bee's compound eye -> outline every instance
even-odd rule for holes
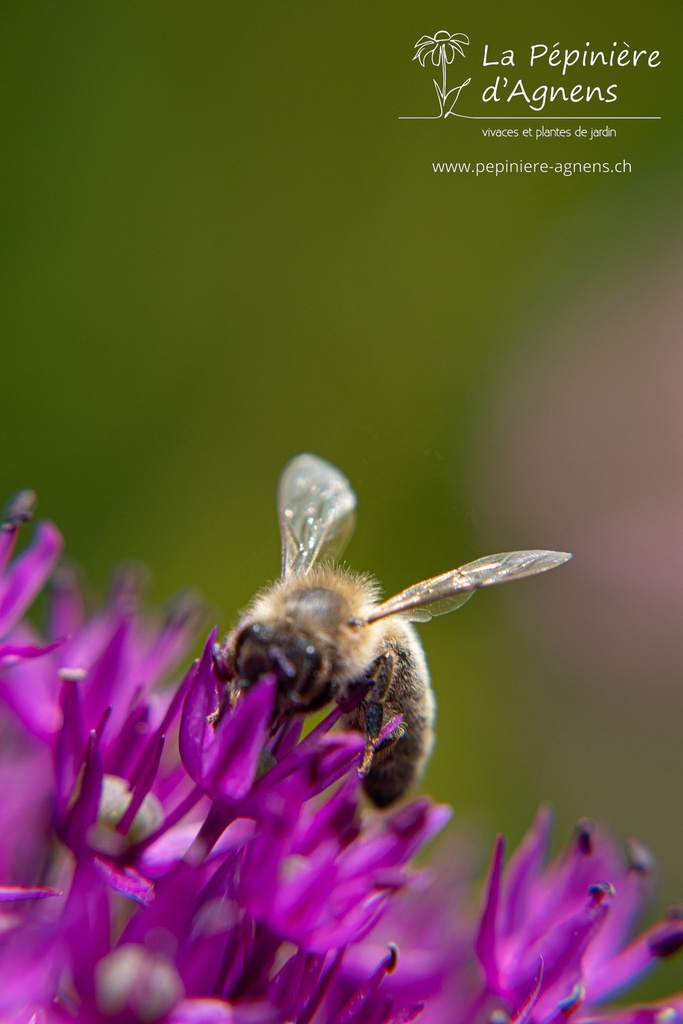
[[[252,622],[245,626],[240,635],[239,640],[240,643],[249,640],[259,643],[269,643],[273,641],[275,637],[275,631],[272,626],[256,622]]]
[[[240,677],[253,682],[260,676],[277,667],[273,664],[272,651],[272,645],[276,638],[274,629],[270,626],[262,623],[250,623],[242,631],[237,638],[235,656],[237,672]]]

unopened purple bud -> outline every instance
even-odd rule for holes
[[[37,498],[35,491],[28,488],[17,492],[6,505],[0,525],[0,531],[10,531],[15,529],[19,526],[32,520],[34,514]]]

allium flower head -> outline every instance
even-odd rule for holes
[[[197,661],[183,674],[177,671],[196,635],[202,608],[187,596],[171,604],[164,618],[154,622],[140,609],[140,572],[120,572],[104,607],[85,615],[75,574],[56,567],[62,540],[52,524],[38,524],[28,547],[12,561],[19,528],[31,515],[27,494],[11,507],[0,533],[0,937],[0,1021],[210,1024],[408,1024],[410,1020],[463,1024],[594,1021],[598,1006],[683,944],[683,923],[675,916],[631,941],[632,930],[651,887],[651,863],[638,847],[623,861],[609,836],[583,825],[566,852],[546,867],[550,817],[543,811],[505,869],[502,842],[497,843],[478,914],[472,915],[471,884],[454,851],[448,873],[411,867],[412,857],[442,830],[451,811],[421,796],[382,814],[364,807],[358,771],[363,755],[363,736],[333,730],[344,709],[336,707],[302,739],[300,718],[273,723],[276,678],[265,675],[213,724],[220,693],[211,632]],[[681,996],[656,1008],[616,1010],[614,1020],[630,1024],[683,1014]],[[51,574],[47,635],[43,637],[23,614]]]

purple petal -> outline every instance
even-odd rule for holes
[[[189,592],[183,592],[170,602],[165,619],[143,659],[139,670],[140,678],[145,679],[151,687],[165,677],[184,656],[196,640],[199,628],[205,618],[205,609],[200,600]]]
[[[134,774],[130,780],[132,791],[132,797],[129,805],[116,828],[121,834],[125,835],[131,825],[145,798],[149,792],[156,777],[165,743],[165,737],[160,735],[146,746],[143,756]]]
[[[441,831],[451,816],[450,808],[443,805],[434,805],[424,798],[417,798],[397,811],[381,817],[370,827],[343,854],[344,871],[361,876],[366,875],[371,871],[380,871],[384,877],[389,869],[403,865],[428,841]]]
[[[409,1024],[420,1016],[424,1009],[424,1003],[418,1003],[398,1011],[386,1019],[386,1024]]]
[[[278,1024],[282,1017],[269,1002],[253,1002],[240,1006],[233,1006],[222,1000],[208,998],[183,1000],[165,1019],[166,1024]]]
[[[86,724],[90,727],[97,721],[104,708],[111,704],[115,694],[118,709],[125,703],[127,694],[121,692],[121,687],[117,686],[124,660],[124,651],[129,638],[130,622],[121,621],[105,648],[88,671],[87,682],[83,689],[83,705]]]
[[[46,521],[37,524],[31,545],[13,562],[5,576],[0,582],[0,636],[4,636],[19,619],[41,589],[57,561],[61,552],[63,544],[61,535],[53,524]]]
[[[50,598],[48,610],[48,635],[52,638],[57,639],[71,636],[76,633],[82,628],[84,621],[83,603],[77,576],[73,568],[61,564],[50,579]]]
[[[143,850],[137,861],[146,875],[153,879],[161,877],[169,871],[171,867],[183,858],[191,846],[198,833],[202,822],[194,822],[183,825],[179,825],[165,833],[149,846]]]
[[[538,934],[549,927],[553,920],[580,910],[585,902],[585,895],[591,885],[602,879],[615,879],[623,874],[623,862],[621,854],[609,836],[585,818],[577,824],[573,843],[567,849],[549,868],[544,879],[543,892],[534,924]]]
[[[299,741],[304,724],[304,720],[303,716],[292,716],[287,720],[283,721],[280,725],[269,747],[278,762],[286,756],[295,748]]]
[[[312,754],[320,749],[320,739],[328,733],[339,720],[343,713],[339,706],[335,706],[328,714],[312,731],[270,770],[269,775],[273,783],[285,777],[296,769],[297,765],[304,762],[310,758]]]
[[[620,951],[625,943],[634,934],[636,925],[644,910],[654,894],[655,885],[654,870],[654,861],[638,843],[636,847],[636,861],[630,863],[628,870],[624,869],[613,879],[618,897],[614,902],[607,920],[587,951],[584,960],[584,971],[588,977],[592,977],[600,968]],[[632,854],[634,846],[633,841],[629,847]]]
[[[149,758],[163,746],[163,738],[172,729],[194,676],[195,666],[193,666],[173,692],[161,719],[154,732],[149,736],[150,704],[143,702],[143,686],[138,687],[131,700],[131,708],[126,719],[122,722],[118,736],[113,746],[108,749],[108,764],[114,765],[111,770],[128,777],[132,788],[138,788],[140,774],[149,772]],[[178,770],[183,776],[182,767],[178,765]],[[142,742],[142,736],[146,736],[146,742]]]
[[[402,850],[401,856],[406,860],[411,857],[427,842],[440,833],[452,816],[452,809],[446,805],[433,804],[428,798],[418,797],[392,814],[387,815],[384,819]]]
[[[217,727],[212,741],[205,751],[203,770],[204,785],[218,803],[229,804],[244,798],[251,788],[259,765],[259,758],[265,742],[265,737],[273,712],[277,683],[276,677],[263,678],[242,697],[234,711],[224,716]]]
[[[36,493],[29,489],[24,489],[17,492],[9,501],[0,520],[0,576],[3,572],[13,553],[21,526],[30,521],[33,517],[36,501]]]
[[[99,739],[95,730],[91,730],[86,752],[79,793],[69,812],[66,824],[65,841],[75,851],[85,850],[88,846],[88,834],[97,821],[103,781],[103,771],[99,746]]]
[[[3,665],[0,669],[0,691],[5,701],[30,733],[42,741],[51,741],[60,724],[60,714],[57,700],[58,684],[54,660],[50,655],[33,659],[13,659],[12,663]],[[35,630],[27,622],[22,622],[12,630],[11,642],[23,646],[38,646]]]
[[[107,743],[107,767],[110,772],[129,778],[134,764],[141,758],[141,746],[145,751],[150,729],[149,725],[150,707],[145,701],[144,687],[141,683],[132,694],[126,715],[118,715],[119,729],[114,731],[111,741]]]
[[[648,937],[648,946],[653,956],[661,959],[665,959],[677,952],[683,945],[683,921],[677,916],[654,928]]]
[[[38,932],[34,929],[21,932],[13,936],[12,941],[0,945],[0,1018],[4,1024],[29,1024],[44,1020],[44,1007],[50,1006],[63,965],[53,940],[53,929],[43,928]]]
[[[501,936],[508,935],[520,925],[527,913],[532,898],[533,888],[541,874],[547,854],[552,826],[552,814],[549,807],[544,806],[539,809],[531,828],[511,857],[505,871],[504,895],[501,907],[500,930]]]
[[[314,778],[319,781],[326,771],[321,764],[313,766],[316,759],[324,760],[329,755],[334,762],[340,756],[344,761],[344,754],[340,754],[339,750],[344,750],[351,755],[351,762],[356,756],[355,751],[360,733],[347,732],[327,737],[328,730],[341,716],[340,709],[336,709],[274,765],[259,782],[258,786],[273,789],[286,779],[289,790],[295,783],[295,779],[299,778],[299,785],[309,786]],[[339,743],[335,740],[340,736],[348,737]],[[339,765],[332,765],[333,771]],[[305,783],[300,782],[305,776]],[[310,791],[309,796],[315,795]]]
[[[595,893],[581,911],[561,921],[529,951],[525,954],[511,967],[515,977],[515,985],[523,984],[525,988],[529,983],[526,979],[534,976],[539,957],[544,960],[544,989],[539,998],[537,1006],[537,1014],[542,1018],[558,1000],[558,990],[564,995],[582,980],[581,961],[587,947],[607,915],[612,897],[605,888],[599,893]]]
[[[283,1016],[289,1019],[296,1018],[297,1024],[301,1024],[300,1008],[309,1003],[312,996],[316,996],[318,987],[325,974],[324,968],[326,956],[313,954],[300,947],[287,961],[270,982],[268,986],[268,995],[272,1003],[277,1004]],[[318,1001],[323,1001],[324,989]],[[310,1020],[310,1012],[307,1005],[308,1020]]]
[[[655,965],[658,959],[669,956],[679,951],[683,944],[683,921],[671,920],[656,925],[639,937],[605,964],[602,970],[590,971],[588,989],[591,1002],[602,1001],[619,993],[622,989],[635,983]]]
[[[201,882],[200,874],[195,866],[184,860],[174,866],[155,886],[155,898],[142,914],[136,914],[130,920],[121,937],[121,942],[147,942],[148,936],[154,937],[163,931],[178,941],[191,933],[191,921],[196,909],[196,895]]]
[[[357,838],[360,832],[360,821],[358,801],[359,779],[350,776],[337,790],[334,794],[313,813],[308,821],[298,833],[295,846],[296,853],[306,856],[312,852],[317,846],[335,836],[344,847]]]
[[[359,733],[349,732],[320,737],[318,750],[311,758],[309,764],[309,781],[310,785],[308,796],[313,797],[324,791],[348,773],[354,766],[359,767],[364,745],[363,737]]]
[[[388,954],[384,957],[371,976],[359,989],[335,1017],[332,1024],[352,1024],[359,1019],[360,1012],[375,994],[386,974],[393,972],[397,964],[398,952],[396,946],[391,946]]]
[[[75,982],[80,993],[91,997],[94,993],[94,975],[96,963],[110,951],[111,921],[107,888],[92,858],[86,855],[77,861],[71,888],[60,927],[61,932],[70,949],[70,962]]]
[[[44,646],[33,644],[20,644],[8,642],[4,643],[0,643],[0,660],[6,664],[10,664],[19,659],[28,659],[40,657],[50,652],[56,648],[62,645],[63,641],[59,640]]]
[[[313,991],[308,998],[301,1012],[297,1018],[297,1024],[310,1024],[315,1014],[319,1008],[339,969],[344,954],[344,950],[337,950],[332,953],[330,961],[326,965]]]
[[[525,1000],[512,1017],[510,1024],[526,1024],[526,1023],[537,1000],[542,986],[544,970],[544,963],[542,957],[539,962],[538,971],[533,987]]]
[[[235,1020],[232,1008],[222,1000],[214,999],[192,999],[185,1000],[178,1004],[166,1019],[169,1024],[234,1024]]]
[[[113,613],[109,607],[99,611],[89,619],[72,635],[68,636],[63,655],[62,666],[72,668],[89,669],[101,656],[121,622],[121,617]],[[140,682],[138,678],[136,685]]]
[[[110,862],[97,857],[94,861],[96,869],[101,877],[112,890],[141,904],[146,907],[151,903],[154,897],[154,886],[152,882],[131,866],[121,868]]]
[[[167,734],[180,712],[191,682],[192,675],[189,671],[184,677],[180,684],[176,687],[160,722],[157,729],[158,734]]]
[[[60,698],[62,714],[62,728],[57,734],[55,746],[56,802],[57,819],[62,820],[73,794],[82,764],[86,735],[83,720],[78,682],[71,678],[64,678]]]
[[[42,899],[47,897],[60,896],[64,895],[62,891],[45,886],[24,887],[18,886],[4,886],[0,885],[0,903],[7,902]]]
[[[213,732],[208,721],[209,716],[217,709],[219,700],[217,682],[213,669],[212,649],[217,633],[217,628],[213,628],[204,647],[201,658],[192,668],[189,673],[190,679],[181,717],[179,739],[180,754],[184,767],[194,781],[200,785],[202,778],[204,748],[212,737]]]
[[[616,1011],[599,1014],[582,1015],[576,1020],[576,1024],[679,1024],[683,1019],[683,1012],[676,999],[671,1001],[648,1007],[638,1006],[628,1006]]]
[[[238,881],[240,901],[248,908],[252,918],[267,918],[271,913],[280,888],[280,869],[288,852],[291,833],[291,823],[284,807],[276,809],[272,807],[269,816],[261,822],[252,842],[246,848]]]
[[[483,968],[488,986],[493,992],[498,992],[500,987],[497,941],[498,919],[504,850],[504,838],[499,836],[496,843],[487,881],[484,906],[475,940],[475,948],[477,956]]]
[[[152,847],[159,839],[177,826],[200,802],[205,799],[205,795],[200,787],[194,787],[175,806],[168,810],[160,827],[135,845],[135,849],[138,853]]]

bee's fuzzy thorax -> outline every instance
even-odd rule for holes
[[[379,583],[370,575],[358,573],[345,567],[322,563],[303,574],[291,574],[269,585],[257,594],[245,613],[245,619],[272,625],[307,635],[318,649],[327,651],[333,662],[333,677],[341,684],[356,677],[368,668],[376,656],[378,640],[389,628],[385,622],[359,626],[377,603],[380,593]],[[315,600],[318,593],[323,600]]]
[[[363,618],[378,601],[381,595],[380,583],[370,573],[360,573],[347,567],[328,562],[317,565],[305,574],[288,576],[281,579],[256,595],[254,605],[265,595],[290,594],[315,588],[330,589],[343,596],[354,610],[353,617]]]

